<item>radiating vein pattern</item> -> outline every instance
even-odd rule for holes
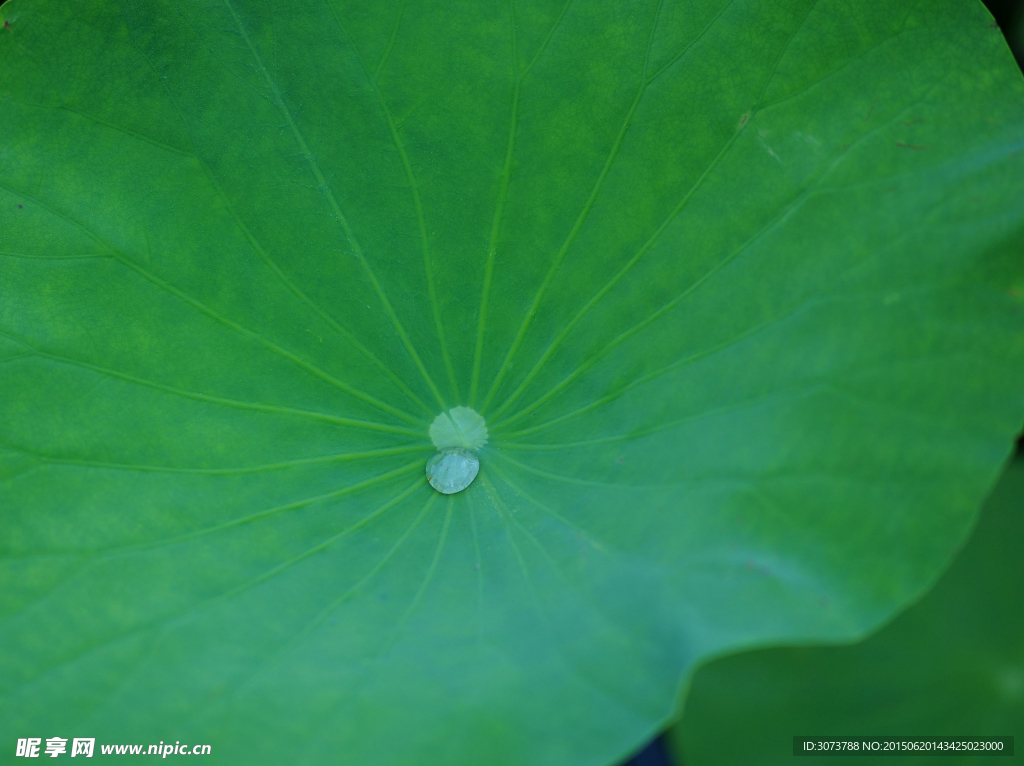
[[[381,2],[13,0],[0,12],[0,309],[0,736],[83,731],[101,741],[210,740],[230,762],[431,764],[618,763],[673,713],[686,674],[706,657],[757,644],[855,640],[922,593],[958,547],[1024,416],[1023,241],[1024,86],[982,5],[964,0],[725,0]],[[466,406],[483,415],[487,430],[475,482],[448,497],[430,489],[425,468],[437,449],[429,424]]]

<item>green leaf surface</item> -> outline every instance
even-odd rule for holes
[[[931,584],[965,535],[1024,415],[1024,85],[992,20],[975,0],[708,0],[458,2],[15,0],[3,6],[0,58],[0,737],[95,736],[101,742],[205,741],[227,763],[599,764],[626,754],[670,717],[680,682],[700,658],[742,646],[862,635]],[[479,475],[468,489],[444,498],[425,482],[434,419],[460,406],[485,416]]]
[[[672,729],[671,741],[685,766],[748,764],[792,764],[792,736],[910,736],[927,735],[961,737],[1014,736],[1017,749],[1024,734],[1024,615],[1019,608],[1024,579],[1020,542],[1024,537],[1024,460],[1018,459],[1008,468],[986,506],[969,544],[929,595],[867,641],[852,647],[775,649],[755,651],[715,661],[697,671],[684,706],[683,720]],[[948,763],[946,757],[914,757],[914,764]],[[988,757],[958,757],[956,763],[990,763]],[[876,758],[842,758],[842,763],[878,763]],[[809,758],[805,763],[827,762],[833,759]]]

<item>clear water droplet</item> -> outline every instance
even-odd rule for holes
[[[488,432],[484,418],[471,408],[459,406],[438,415],[430,426],[429,434],[436,448],[440,450],[450,447],[459,447],[469,450],[478,450],[486,444],[488,439]]]
[[[479,458],[473,453],[487,444],[488,432],[484,418],[471,408],[459,406],[438,415],[429,428],[429,434],[434,445],[439,451],[426,463],[426,476],[431,486],[443,494],[454,494],[467,488],[479,473]]]
[[[428,481],[433,488],[443,494],[449,495],[459,492],[467,488],[476,477],[479,471],[479,460],[472,452],[461,447],[448,447],[439,451],[428,460],[426,466],[426,474]]]

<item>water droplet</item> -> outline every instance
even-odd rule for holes
[[[450,447],[460,447],[467,450],[478,450],[486,444],[488,439],[488,431],[483,417],[471,408],[459,406],[452,409],[448,412],[439,414],[430,426],[429,434],[436,448],[440,450]]]
[[[479,460],[472,452],[461,447],[449,447],[440,450],[426,462],[426,474],[428,481],[433,488],[443,494],[447,495],[456,493],[465,489],[473,482],[479,471]]]
[[[464,490],[473,482],[479,471],[479,458],[473,453],[487,444],[488,432],[484,418],[471,408],[459,406],[438,415],[429,428],[429,434],[434,445],[439,451],[426,463],[426,476],[432,487],[443,494],[453,494]]]

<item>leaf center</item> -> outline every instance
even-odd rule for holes
[[[429,434],[434,445],[439,450],[456,447],[473,451],[478,450],[486,444],[488,439],[488,430],[483,417],[471,408],[459,406],[440,414],[435,418],[429,429]]]

